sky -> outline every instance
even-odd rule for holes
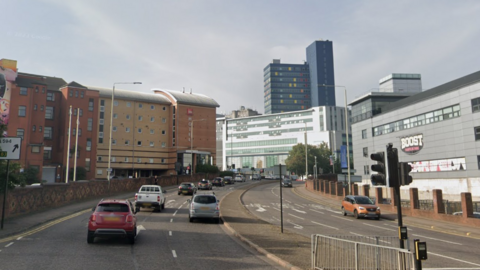
[[[0,39],[0,58],[16,60],[20,72],[63,78],[67,82],[75,81],[86,86],[112,87],[115,82],[142,82],[142,85],[115,85],[119,89],[152,93],[152,88],[192,92],[207,95],[221,104],[216,113],[228,113],[243,106],[264,113],[263,70],[274,59],[281,59],[282,63],[302,64],[306,59],[306,47],[316,40],[329,40],[333,42],[335,83],[346,87],[348,102],[364,94],[378,89],[380,79],[392,73],[419,73],[422,77],[422,88],[426,90],[480,70],[480,1],[425,0],[421,1],[354,0],[334,1],[313,0],[309,1],[273,0],[142,0],[136,1],[110,0],[0,0],[3,19],[3,35]],[[344,106],[344,88],[336,88],[337,105]]]

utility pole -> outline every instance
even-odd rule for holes
[[[305,141],[305,161],[306,165],[305,180],[307,179],[308,175],[308,159],[307,154],[308,150],[306,149],[308,149],[307,145],[308,147],[307,136],[307,125],[305,122],[305,135],[304,133]]]

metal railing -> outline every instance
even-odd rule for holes
[[[363,269],[380,269],[385,270],[410,269],[414,269],[415,262],[413,253],[407,250],[394,247],[385,246],[348,240],[333,236],[312,235],[311,243],[312,245],[312,256],[311,261],[313,269],[354,269],[358,270]],[[378,240],[374,237],[361,237],[361,241],[372,238]],[[344,238],[352,238],[347,236]]]

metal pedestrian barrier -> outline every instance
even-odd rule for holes
[[[414,254],[408,250],[392,246],[399,242],[398,238],[389,237],[367,236],[326,236],[317,234],[312,236],[311,240],[312,248],[312,269],[320,269],[324,270],[337,269],[359,270],[368,269],[396,270],[413,269],[415,265]]]

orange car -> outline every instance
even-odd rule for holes
[[[349,195],[344,198],[342,202],[342,213],[345,217],[349,213],[353,214],[355,218],[366,217],[372,217],[379,221],[381,213],[379,208],[368,196]]]

